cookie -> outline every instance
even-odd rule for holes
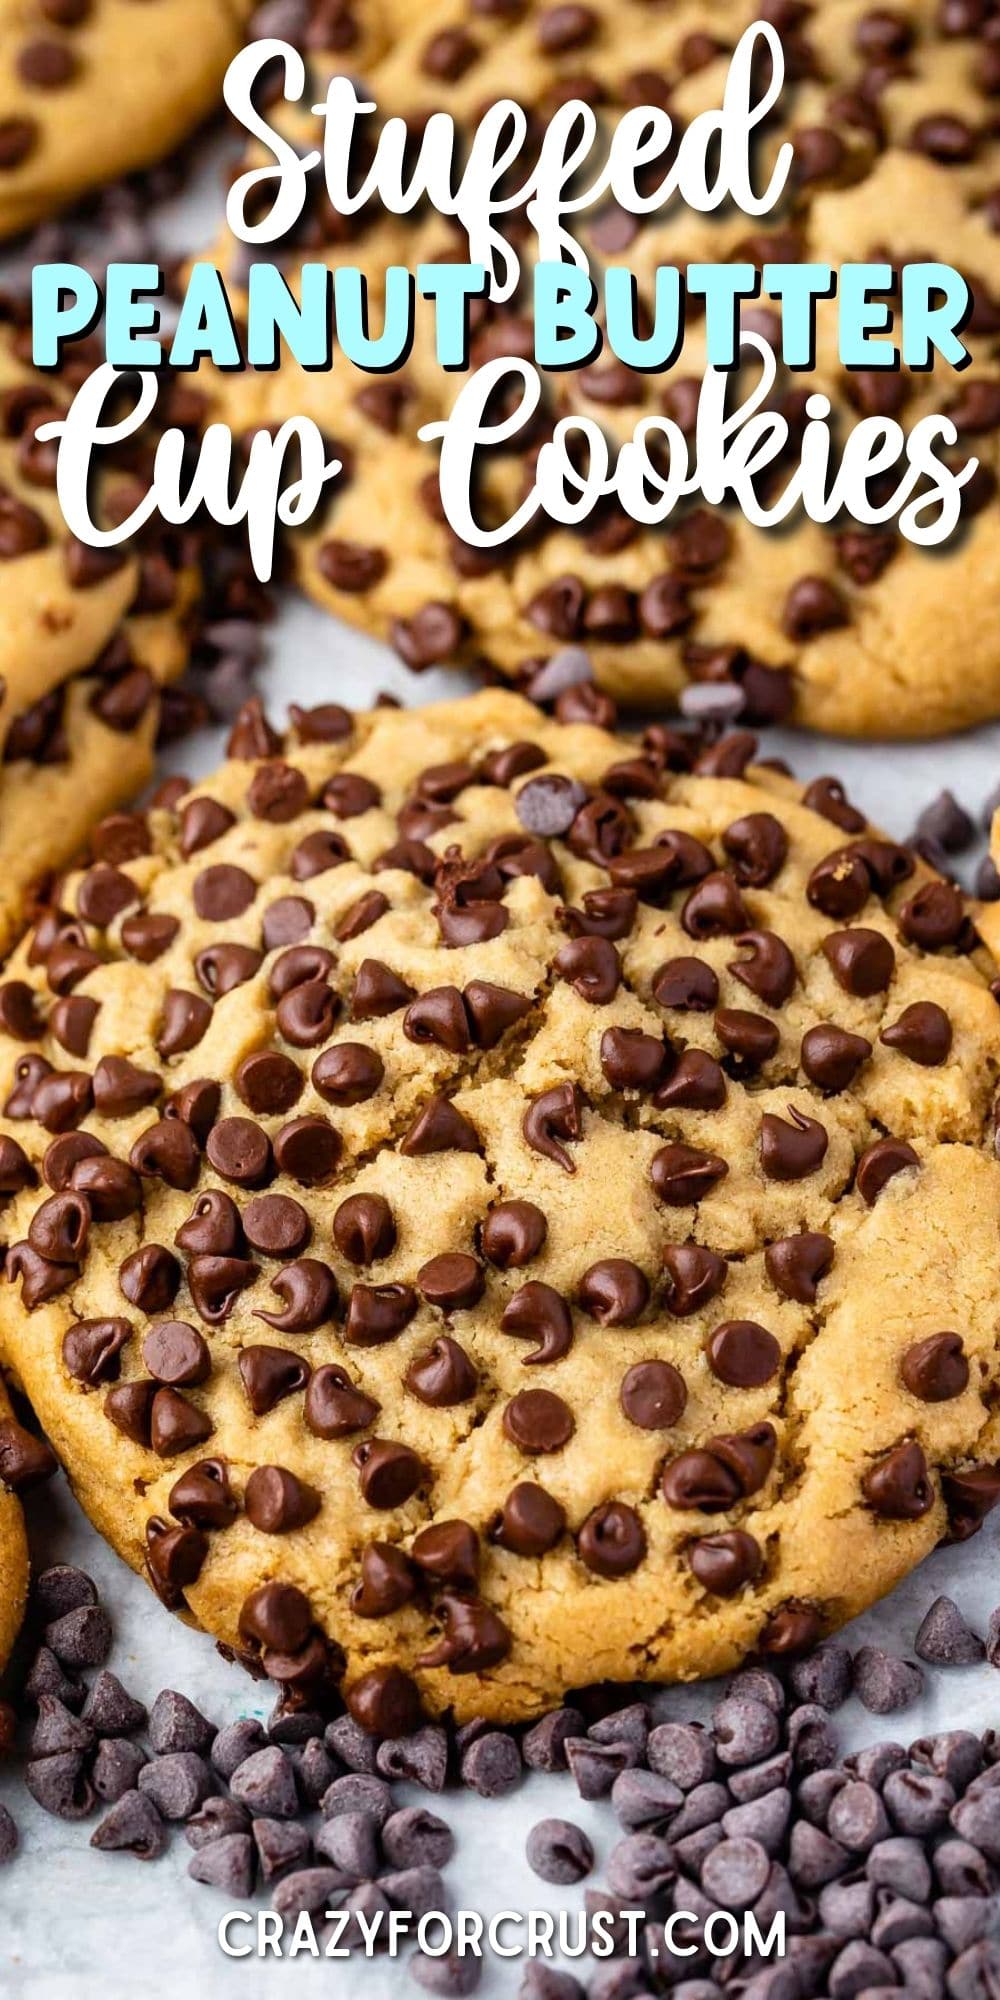
[[[1000,1028],[993,974],[956,890],[866,827],[831,779],[800,792],[724,739],[690,771],[674,731],[630,741],[494,692],[414,712],[299,711],[284,742],[251,706],[236,726],[229,763],[176,806],[113,826],[10,960],[0,989],[0,1130],[7,1163],[0,1343],[95,1524],[162,1597],[295,1693],[334,1678],[357,1716],[389,1733],[416,1710],[520,1718],[590,1679],[693,1678],[815,1640],[885,1592],[945,1536],[970,1534],[1000,1493],[997,1336],[1000,1168],[993,1145]]]
[[[161,688],[178,678],[189,657],[189,627],[199,587],[189,553],[166,534],[144,542],[139,550],[94,551],[69,534],[56,499],[54,449],[37,441],[36,429],[66,406],[71,384],[33,372],[23,354],[25,337],[19,328],[0,328],[0,581],[3,593],[0,651],[0,949],[14,940],[31,887],[73,858],[95,821],[140,790],[149,777]],[[124,475],[107,474],[101,491],[110,506],[122,488]]]
[[[240,47],[255,0],[132,0],[0,0],[0,237],[11,236],[44,217],[60,212],[92,189],[164,159],[219,102],[225,69]]]
[[[12,1486],[6,1483],[11,1470],[12,1450],[20,1452],[22,1435],[13,1415],[4,1387],[0,1381],[0,1671],[6,1663],[21,1624],[27,1597],[28,1577],[28,1555],[22,1510]]]
[[[853,0],[812,7],[795,3],[769,10],[784,36],[787,81],[768,147],[792,140],[797,164],[782,204],[758,225],[729,207],[710,217],[670,207],[648,225],[611,208],[579,223],[593,271],[627,263],[648,305],[657,265],[712,261],[915,261],[930,256],[955,263],[972,282],[976,303],[964,336],[974,357],[964,373],[848,372],[839,363],[835,306],[820,307],[815,371],[779,372],[774,397],[791,422],[795,463],[810,390],[828,395],[838,438],[863,415],[898,417],[906,429],[943,406],[959,428],[955,460],[980,459],[960,528],[943,550],[915,548],[894,527],[819,526],[800,517],[779,532],[752,527],[737,510],[696,509],[651,532],[608,506],[573,530],[532,524],[519,540],[485,552],[459,542],[442,515],[435,446],[417,442],[418,427],[449,414],[466,376],[436,367],[430,313],[418,302],[415,348],[401,371],[377,377],[352,370],[338,353],[330,374],[306,374],[286,360],[274,374],[217,377],[218,410],[241,431],[303,411],[343,446],[347,470],[295,549],[303,587],[336,614],[390,639],[410,666],[486,661],[531,691],[538,663],[569,645],[586,647],[600,686],[628,703],[661,703],[708,682],[751,724],[784,718],[853,735],[930,735],[1000,714],[1000,513],[995,490],[1000,458],[1000,138],[995,121],[996,46],[977,9],[948,11],[927,0],[885,13]],[[635,101],[664,102],[683,126],[721,100],[729,54],[755,5],[659,8],[608,0],[602,5],[423,11],[364,72],[379,109],[420,119],[438,106],[466,122],[511,87],[541,122],[564,95],[583,95],[610,118]],[[477,511],[487,525],[510,517],[531,481],[535,451],[558,418],[583,414],[621,441],[643,417],[667,414],[691,437],[704,357],[703,325],[690,313],[682,352],[672,370],[640,375],[605,355],[588,368],[549,377],[539,416],[516,450],[485,456]],[[305,257],[360,264],[369,272],[373,326],[378,326],[385,267],[455,256],[456,235],[444,222],[331,217],[317,199],[304,230]],[[521,306],[483,308],[474,322],[470,361],[530,350]],[[773,342],[779,325],[766,305],[747,307],[746,324]],[[286,109],[282,126],[299,141],[316,142],[312,119]],[[222,265],[239,278],[247,253],[231,243]]]

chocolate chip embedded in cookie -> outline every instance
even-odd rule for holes
[[[60,4],[58,0],[1,0],[0,33],[5,58],[0,79],[0,237],[12,235],[45,216],[60,211],[91,189],[164,159],[218,102],[226,65],[237,52],[253,9],[252,0],[89,0]]]
[[[281,739],[253,706],[238,721],[225,767],[154,813],[97,829],[91,866],[70,876],[0,978],[0,1089],[6,1283],[0,1290],[0,1352],[24,1383],[93,1520],[161,1595],[295,1693],[335,1680],[364,1725],[392,1734],[425,1707],[505,1718],[528,1715],[588,1678],[689,1678],[834,1627],[891,1586],[944,1537],[969,1533],[1000,1489],[997,1405],[1000,1191],[993,1104],[1000,1040],[993,965],[968,920],[914,924],[942,886],[914,856],[858,823],[840,792],[804,795],[774,772],[724,776],[728,751],[678,773],[675,738],[654,727],[640,742],[546,716],[513,694],[491,693],[420,711],[302,711]],[[838,879],[854,885],[850,915],[823,890]]]
[[[22,327],[3,325],[0,339],[0,693],[0,948],[14,941],[32,890],[78,853],[94,823],[138,792],[151,774],[153,742],[165,707],[163,689],[181,673],[190,652],[188,628],[198,588],[189,558],[167,534],[107,552],[86,548],[68,532],[57,501],[55,450],[38,442],[36,430],[67,405],[71,385],[62,375],[42,375],[30,367],[30,340]],[[102,519],[125,495],[127,476],[110,468],[97,484],[94,500]]]
[[[835,306],[820,304],[813,367],[779,370],[767,407],[789,426],[783,455],[754,481],[760,505],[774,509],[799,459],[813,393],[830,404],[834,466],[847,433],[860,419],[912,429],[942,413],[957,427],[948,462],[978,461],[956,533],[939,549],[916,546],[882,510],[910,476],[905,461],[868,486],[877,526],[839,516],[824,526],[795,510],[778,531],[753,526],[736,507],[680,509],[646,530],[611,498],[571,529],[535,515],[515,538],[483,549],[461,538],[443,508],[435,446],[418,442],[420,427],[447,419],[468,376],[438,367],[430,308],[418,301],[413,349],[394,375],[366,375],[338,354],[332,371],[310,374],[287,361],[272,374],[231,373],[216,380],[220,411],[239,433],[301,413],[313,416],[344,462],[327,507],[293,543],[302,587],[340,617],[385,636],[412,668],[488,660],[537,699],[550,700],[591,662],[598,686],[622,701],[651,705],[678,699],[693,713],[758,723],[788,718],[849,734],[932,735],[1000,713],[1000,652],[995,611],[1000,564],[1000,370],[1000,218],[993,26],[978,5],[953,18],[932,0],[906,6],[898,50],[880,53],[881,12],[865,0],[770,9],[785,44],[786,85],[761,137],[764,164],[784,141],[794,146],[794,168],[780,203],[757,224],[732,205],[707,216],[671,202],[649,217],[606,208],[570,218],[595,271],[624,266],[635,275],[640,338],[654,325],[656,271],[710,262],[855,264],[953,263],[969,281],[975,301],[963,334],[971,359],[964,372],[842,365]],[[631,0],[597,0],[583,9],[527,4],[473,10],[456,0],[429,24],[418,9],[362,72],[380,111],[420,121],[433,110],[448,110],[464,128],[512,88],[540,127],[567,97],[581,97],[609,124],[639,102],[661,105],[682,131],[722,101],[731,49],[759,10],[754,0],[705,0],[695,46],[685,11]],[[545,375],[532,421],[478,455],[474,515],[490,531],[518,514],[533,484],[538,451],[558,423],[598,423],[616,451],[640,424],[667,457],[694,446],[706,332],[692,295],[680,353],[669,369],[629,369],[605,349],[589,367]],[[332,218],[317,198],[309,211],[309,254],[363,267],[372,300],[384,294],[387,267],[452,260],[455,245],[443,223],[360,214]],[[516,298],[475,302],[469,365],[532,354],[530,269]],[[270,114],[300,150],[322,142],[308,108],[284,106]],[[774,347],[782,330],[774,309],[754,301],[745,307],[746,329]],[[505,420],[521,401],[521,378],[496,384],[493,403]],[[238,287],[246,257],[232,241],[217,254]],[[753,358],[732,391],[746,397],[755,385]],[[551,27],[565,16],[587,23],[579,38]]]
[[[17,1421],[4,1387],[0,1381],[0,1670],[6,1663],[24,1615],[28,1583],[28,1551],[19,1495],[50,1476],[56,1461],[46,1445]],[[16,1177],[16,1163],[8,1142],[0,1142],[0,1181],[6,1189]]]

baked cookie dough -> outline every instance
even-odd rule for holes
[[[69,206],[93,188],[160,161],[174,149],[219,102],[225,69],[239,48],[256,0],[0,0],[0,237],[7,237]]]
[[[600,686],[629,703],[663,703],[692,683],[723,683],[750,724],[788,717],[816,728],[860,735],[931,735],[1000,714],[1000,501],[1000,132],[996,122],[997,44],[980,9],[949,10],[924,0],[885,12],[857,0],[791,1],[768,11],[784,36],[787,80],[770,146],[791,139],[797,162],[783,203],[758,225],[729,207],[710,217],[671,208],[648,227],[613,209],[594,217],[584,238],[594,268],[628,263],[648,300],[656,264],[702,261],[924,261],[952,261],[971,280],[976,304],[965,334],[973,362],[961,375],[845,370],[838,359],[835,308],[821,308],[814,373],[779,373],[774,396],[799,438],[809,391],[829,395],[839,436],[862,416],[898,417],[906,429],[943,407],[959,428],[954,460],[980,459],[961,528],[943,549],[920,550],[889,527],[819,526],[803,519],[782,530],[755,529],[737,512],[700,509],[654,533],[609,509],[573,530],[545,528],[486,553],[458,542],[442,516],[435,446],[416,442],[419,426],[447,415],[466,378],[436,367],[430,316],[419,303],[414,353],[398,373],[361,376],[338,355],[329,375],[306,374],[287,362],[274,373],[216,377],[219,412],[240,431],[306,412],[346,449],[330,507],[295,544],[302,585],[336,614],[390,639],[410,666],[485,661],[530,690],[537,663],[570,644],[587,648]],[[543,119],[565,95],[582,95],[611,117],[635,101],[664,102],[682,125],[720,102],[730,50],[759,9],[754,2],[664,8],[600,0],[591,5],[472,10],[450,4],[419,13],[363,71],[379,110],[419,118],[437,106],[466,121],[510,88]],[[482,521],[508,519],[530,483],[534,451],[559,417],[585,414],[622,439],[646,416],[668,414],[690,435],[704,359],[702,326],[692,319],[680,359],[668,374],[636,374],[610,358],[549,378],[540,417],[518,452],[489,454],[478,501]],[[461,240],[441,222],[333,218],[318,200],[287,263],[292,284],[298,257],[362,264],[370,276],[372,327],[379,328],[385,266],[454,256]],[[473,330],[471,362],[531,349],[520,308],[486,307]],[[300,142],[316,143],[315,122],[286,107],[282,127]],[[765,304],[747,307],[746,324],[773,340],[776,320]],[[246,253],[230,243],[221,262],[238,277]],[[329,62],[317,60],[309,104],[319,99]]]
[[[0,1135],[6,1190],[0,1353],[26,1390],[92,1521],[162,1597],[298,1696],[331,1676],[364,1721],[391,1734],[416,1711],[522,1718],[591,1679],[693,1678],[812,1642],[884,1593],[944,1537],[970,1535],[999,1496],[1000,1167],[994,1145],[1000,1023],[993,973],[957,891],[865,826],[830,779],[805,792],[717,747],[690,772],[671,730],[628,741],[493,692],[413,712],[297,711],[283,741],[252,705],[236,725],[229,763],[175,806],[96,829],[92,865],[71,878],[8,963],[0,989]]]
[[[55,490],[55,450],[36,439],[36,428],[66,407],[68,384],[33,371],[21,354],[26,339],[19,328],[0,328],[0,828],[0,950],[14,941],[30,890],[75,856],[94,821],[141,790],[151,773],[160,688],[178,677],[189,658],[189,627],[198,585],[188,551],[164,535],[131,550],[94,551],[67,531]],[[126,477],[108,474],[103,485],[110,505]]]
[[[14,1418],[5,1389],[0,1381],[0,1671],[6,1663],[22,1622],[27,1597],[28,1577],[28,1555],[22,1509],[10,1480],[19,1477],[14,1461],[22,1465],[24,1436]]]

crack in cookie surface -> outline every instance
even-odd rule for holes
[[[824,780],[804,794],[773,772],[720,776],[718,751],[686,770],[676,736],[654,727],[641,742],[550,719],[515,695],[492,693],[413,712],[296,711],[284,740],[251,707],[236,727],[229,764],[165,808],[115,823],[9,963],[0,990],[0,1128],[7,1282],[0,1293],[0,1342],[97,1525],[171,1603],[300,1694],[331,1673],[357,1712],[382,1727],[412,1712],[398,1676],[434,1711],[521,1717],[591,1678],[691,1678],[816,1637],[884,1593],[947,1533],[969,1533],[1000,1491],[997,1342],[1000,1169],[992,1146],[1000,1029],[992,966],[957,892],[870,828]]]

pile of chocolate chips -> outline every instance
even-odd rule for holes
[[[841,1757],[831,1717],[852,1692],[876,1715],[899,1713],[922,1693],[923,1668],[877,1647],[828,1643],[777,1672],[752,1665],[731,1678],[708,1723],[672,1720],[677,1691],[602,1687],[514,1732],[478,1720],[457,1728],[427,1723],[405,1738],[376,1739],[345,1714],[332,1719],[279,1704],[268,1725],[248,1718],[217,1729],[184,1694],[165,1689],[147,1712],[108,1668],[113,1628],[90,1577],[62,1564],[36,1578],[30,1616],[40,1642],[25,1680],[22,1720],[0,1703],[0,1748],[24,1753],[23,1779],[38,1805],[63,1821],[99,1817],[90,1845],[152,1861],[179,1825],[192,1852],[188,1874],[241,1904],[258,1889],[286,1919],[338,1908],[352,1915],[343,1942],[364,1949],[357,1914],[442,1911],[452,1906],[441,1872],[455,1850],[451,1827],[429,1806],[400,1803],[393,1786],[406,1782],[435,1797],[455,1785],[493,1800],[514,1791],[528,1771],[568,1772],[583,1800],[605,1800],[622,1835],[607,1856],[604,1884],[584,1890],[587,1911],[609,1913],[617,1955],[598,1963],[588,1984],[540,1959],[525,1964],[520,2000],[642,2000],[671,1986],[676,2000],[808,2000],[820,1993],[842,2000],[996,2000],[1000,1984],[1000,1730],[949,1730],[908,1744],[891,1739]],[[1000,1608],[981,1639],[949,1598],[937,1598],[914,1637],[917,1657],[937,1668],[1000,1660]],[[570,1819],[547,1818],[530,1831],[526,1858],[545,1883],[582,1884],[596,1864],[590,1837]],[[787,1952],[769,1961],[714,1957],[701,1942],[700,1924],[718,1909],[754,1913],[764,1935],[780,1911],[787,1922]],[[425,1990],[454,1996],[473,1992],[484,1970],[478,1958],[414,1953],[409,1968]],[[621,1910],[646,1910],[642,1957],[626,1957]],[[662,1926],[673,1910],[695,1917],[672,1941],[698,1946],[694,1957],[672,1957]],[[0,1805],[0,1862],[13,1860],[19,1840],[12,1815]]]

